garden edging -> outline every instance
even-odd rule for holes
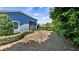
[[[8,36],[4,36],[0,37],[0,45],[8,44],[9,43],[14,42],[21,39],[26,35],[31,33],[33,32],[24,32],[17,34]]]

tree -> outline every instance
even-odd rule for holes
[[[53,30],[53,26],[52,22],[50,23],[49,23],[41,25],[42,30],[54,31]]]
[[[57,9],[57,7],[53,9],[50,9],[50,17],[52,18],[55,32],[59,34],[60,36],[64,36],[66,38],[70,39],[73,44],[75,45],[79,45],[79,8],[77,7],[66,7],[68,8],[64,7],[58,7]]]
[[[0,36],[3,36],[12,35],[14,31],[13,30],[13,26],[11,18],[7,15],[5,14],[0,14]]]

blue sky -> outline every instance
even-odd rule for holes
[[[45,7],[0,7],[0,10],[19,10],[33,17],[37,19],[39,24],[45,24],[52,21],[49,17],[49,8]]]

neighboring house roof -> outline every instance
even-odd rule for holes
[[[19,12],[20,13],[33,19],[36,21],[38,20],[34,18],[21,11],[17,10],[0,10],[0,13],[9,13],[7,12],[13,13],[11,12],[15,13],[13,12]]]

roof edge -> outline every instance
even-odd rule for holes
[[[23,14],[24,15],[26,15],[31,18],[37,21],[38,20],[28,15],[22,11],[18,10],[0,10],[0,13],[9,13],[7,12],[13,13],[11,12],[15,13],[13,12],[19,12]]]

